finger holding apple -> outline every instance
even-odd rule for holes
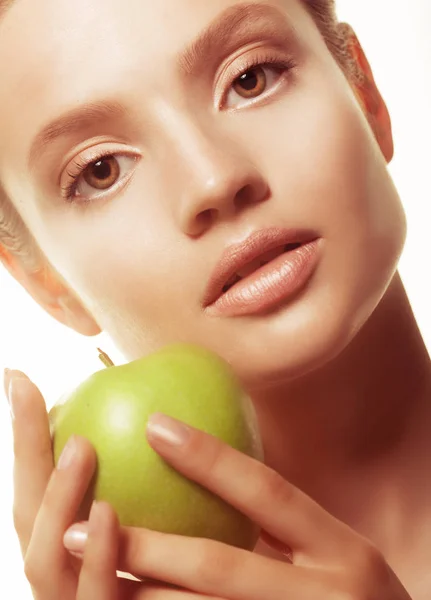
[[[142,583],[117,577],[118,550],[120,543],[120,532],[116,515],[109,505],[102,505],[102,521],[97,524],[97,509],[90,517],[90,528],[96,527],[97,535],[89,535],[86,558],[75,558],[64,547],[63,539],[65,530],[76,520],[77,511],[94,473],[96,458],[94,450],[86,439],[75,436],[54,469],[48,414],[43,396],[35,384],[21,371],[10,370],[5,373],[4,388],[11,407],[14,447],[14,493],[13,516],[24,562],[24,571],[36,600],[85,600],[92,599],[115,600],[147,598],[147,582]],[[152,600],[152,594],[148,594],[148,600]]]
[[[43,396],[35,385],[22,371],[6,369],[4,377],[4,391],[9,403],[11,412],[14,450],[14,470],[13,483],[14,487],[13,502],[13,510],[14,524],[19,538],[21,553],[25,556],[30,539],[35,519],[43,499],[46,487],[54,467],[49,429],[48,417]]]
[[[148,437],[152,445],[168,463],[180,472],[218,495],[260,525],[270,538],[289,549],[289,560],[274,559],[215,540],[163,533],[149,529],[122,527],[119,560],[120,567],[160,581],[169,583],[202,595],[230,600],[284,600],[291,598],[331,600],[335,598],[378,598],[382,600],[411,600],[409,595],[378,549],[368,540],[329,513],[310,497],[267,466],[224,443],[215,437],[157,412],[151,418],[148,428]],[[83,536],[81,551],[86,551],[85,524],[81,524]]]
[[[5,391],[11,406],[14,442],[14,519],[24,561],[24,570],[36,600],[89,600],[111,600],[156,600],[160,599],[185,600],[198,596],[173,584],[156,581],[145,575],[141,582],[120,577],[127,574],[118,572],[118,555],[121,538],[117,514],[108,503],[100,502],[93,506],[88,522],[85,553],[77,558],[64,547],[64,532],[76,521],[78,509],[94,475],[97,459],[94,449],[87,439],[76,434],[71,437],[54,467],[49,420],[44,399],[36,385],[21,371],[7,371],[4,382]]]
[[[124,365],[113,366],[106,355],[101,354],[106,368],[94,374],[72,392],[62,397],[49,413],[56,462],[68,439],[74,434],[86,438],[94,447],[97,457],[97,470],[80,509],[79,520],[86,520],[93,498],[108,502],[113,507],[122,526],[146,528],[166,533],[212,539],[245,549],[253,549],[259,537],[260,529],[256,523],[218,495],[188,478],[169,465],[148,442],[145,433],[151,414],[164,413],[211,435],[240,452],[258,460],[262,460],[262,449],[256,418],[251,400],[246,396],[229,366],[221,358],[204,348],[188,344],[174,344],[143,358]]]

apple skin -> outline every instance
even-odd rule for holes
[[[201,486],[189,480],[167,464],[151,447],[146,438],[146,423],[153,412],[162,412],[217,437],[234,448],[258,460],[263,460],[262,446],[254,407],[229,367],[219,356],[202,347],[188,344],[176,344],[167,346],[152,354],[123,365],[109,367],[93,374],[73,391],[63,395],[49,413],[55,465],[70,435],[76,434],[88,439],[96,451],[98,467],[77,516],[79,520],[87,520],[93,498],[109,502],[116,512],[121,525],[147,528],[168,533],[213,539],[248,550],[253,550],[260,535],[260,528],[241,513]]]

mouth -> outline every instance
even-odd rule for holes
[[[299,248],[302,244],[300,243],[291,243],[267,252],[238,270],[225,284],[222,289],[222,294],[226,293],[230,289],[245,278],[258,270],[262,267],[279,257],[280,255]]]
[[[290,230],[274,227],[256,231],[249,236],[242,242],[230,246],[224,251],[211,276],[205,291],[202,307],[206,308],[213,304],[237,286],[244,285],[243,280],[251,281],[260,270],[264,271],[265,266],[285,255],[293,254],[300,248],[319,238],[316,232],[301,230]]]

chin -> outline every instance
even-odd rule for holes
[[[364,290],[359,284],[348,289],[341,286],[339,290],[327,285],[319,286],[317,282],[295,303],[264,319],[248,325],[249,331],[236,339],[241,343],[232,344],[230,351],[223,356],[229,361],[246,389],[250,393],[276,387],[302,377],[327,365],[343,353],[370,319],[383,297],[395,272],[390,276],[373,289]]]
[[[306,337],[296,342],[292,342],[290,336],[279,337],[270,339],[259,344],[259,347],[253,348],[248,347],[244,354],[245,360],[230,361],[242,384],[251,393],[262,390],[274,388],[305,376],[320,369],[340,355],[352,340],[351,330],[338,328],[336,332],[320,330],[318,335],[311,337]]]

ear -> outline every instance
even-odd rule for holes
[[[6,250],[0,244],[0,261],[14,278],[44,310],[59,322],[85,336],[93,336],[101,333],[101,329],[95,320],[67,285],[63,279],[47,261],[37,272],[29,273],[17,258]]]
[[[394,152],[394,147],[391,122],[390,116],[386,105],[376,85],[372,71],[368,61],[360,43],[353,29],[348,24],[342,24],[348,41],[348,46],[349,52],[359,71],[359,76],[357,80],[351,82],[353,89],[374,133],[376,139],[386,160],[388,163],[392,160]]]

